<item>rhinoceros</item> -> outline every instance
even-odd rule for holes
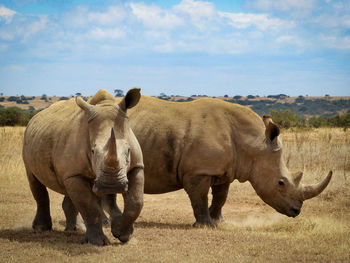
[[[332,171],[320,183],[313,185],[303,185],[301,181],[303,172],[290,173],[285,164],[282,157],[283,146],[279,136],[280,130],[269,115],[265,115],[261,118],[249,108],[217,99],[209,98],[182,103],[165,101],[142,95],[139,105],[129,112],[131,126],[141,146],[144,158],[145,170],[145,194],[152,194],[166,193],[184,188],[190,199],[195,218],[194,226],[209,226],[214,227],[223,220],[222,209],[227,197],[230,184],[235,180],[242,182],[249,181],[262,200],[279,212],[291,217],[299,215],[304,200],[317,196],[326,188],[332,177]],[[208,192],[211,187],[213,197],[210,208],[208,208]]]
[[[37,203],[37,211],[32,226],[36,230],[43,231],[52,229],[52,224],[47,187],[65,196],[62,205],[67,221],[65,230],[74,230],[76,226],[76,220],[78,212],[82,215],[86,228],[86,233],[81,242],[97,245],[105,245],[109,242],[102,229],[102,221],[104,214],[101,207],[101,197],[112,195],[108,200],[112,200],[116,193],[123,193],[125,210],[121,213],[115,206],[115,202],[110,204],[107,209],[111,217],[112,234],[123,242],[128,241],[133,231],[133,223],[139,215],[143,206],[144,170],[142,153],[138,142],[129,124],[127,110],[135,106],[140,98],[140,89],[131,89],[118,104],[112,95],[101,91],[97,92],[89,102],[85,102],[80,96],[70,100],[57,102],[33,117],[27,126],[24,137],[23,158],[31,191]]]

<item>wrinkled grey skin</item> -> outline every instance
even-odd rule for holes
[[[50,215],[49,198],[46,187],[65,195],[62,205],[67,221],[65,230],[75,230],[77,213],[81,213],[86,227],[86,233],[81,243],[100,245],[105,245],[109,242],[102,229],[102,222],[104,215],[101,206],[101,197],[105,195],[103,203],[107,204],[112,223],[112,234],[123,242],[128,241],[133,231],[133,224],[142,209],[144,181],[142,152],[135,136],[130,127],[126,111],[136,105],[140,98],[140,89],[131,89],[120,103],[115,102],[113,95],[101,89],[88,103],[79,97],[71,100],[55,103],[32,118],[25,132],[23,150],[23,158],[31,191],[37,203],[37,212],[33,222],[33,229],[43,231],[52,229],[52,223]],[[122,214],[114,204],[110,203],[116,193],[123,193],[125,207]]]
[[[287,169],[282,157],[283,146],[279,137],[280,129],[269,116],[260,117],[249,108],[215,99],[201,99],[190,102],[181,103],[165,101],[143,95],[138,106],[129,111],[130,124],[141,146],[143,152],[145,168],[145,194],[157,194],[169,192],[184,188],[190,199],[196,221],[194,226],[214,226],[223,219],[221,211],[226,200],[230,184],[234,180],[241,182],[249,181],[261,199],[281,213],[291,217],[297,216],[300,212],[304,200],[317,196],[326,188],[332,176],[332,171],[320,184],[306,186],[301,183],[302,172],[292,173]],[[213,197],[211,205],[208,208],[208,194],[211,187]]]

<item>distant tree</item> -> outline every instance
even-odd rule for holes
[[[252,95],[248,95],[247,98],[250,99],[254,99],[256,97]]]
[[[81,96],[81,94],[82,93],[78,92],[74,95],[79,96]]]
[[[0,102],[4,102],[5,100],[5,98],[4,97],[0,97]]]
[[[224,95],[225,98],[229,97],[227,96],[229,95]]]
[[[114,91],[115,97],[123,97],[124,95],[124,94],[123,90],[119,89],[115,89]]]
[[[325,94],[325,97],[329,97],[330,95],[329,94]]]
[[[16,101],[15,102],[18,100],[18,97],[15,96],[10,96],[7,100],[10,102]]]
[[[298,103],[302,103],[306,100],[305,99],[304,97],[300,95],[301,96],[297,96],[299,97],[295,99],[295,102]]]
[[[0,96],[3,96],[3,93],[0,93]]]
[[[41,96],[41,100],[43,100],[47,102],[48,100],[47,96],[48,95],[44,94]]]
[[[160,93],[160,97],[166,97],[168,96],[164,93]]]
[[[238,95],[237,95],[232,98],[237,100],[242,98],[242,96]]]

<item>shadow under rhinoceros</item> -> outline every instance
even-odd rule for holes
[[[186,230],[193,229],[193,227],[189,224],[184,224],[174,223],[176,224],[170,223],[153,222],[145,221],[138,221],[136,222],[135,223],[135,227],[138,228],[151,228],[170,229],[181,229]]]
[[[21,243],[32,243],[34,246],[36,243],[41,247],[45,247],[61,251],[77,256],[82,254],[91,253],[100,253],[97,247],[92,245],[80,244],[80,240],[84,237],[84,233],[80,232],[67,232],[54,230],[42,232],[37,232],[31,229],[25,229],[4,229],[0,230],[0,239],[4,239]],[[113,245],[121,245],[120,243],[112,244]]]

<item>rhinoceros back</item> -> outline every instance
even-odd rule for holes
[[[129,111],[130,124],[141,146],[143,152],[145,168],[145,193],[164,193],[182,188],[182,176],[192,173],[211,175],[217,178],[225,176],[232,182],[236,158],[235,151],[235,144],[249,145],[259,137],[264,135],[264,126],[259,116],[248,108],[216,99],[202,99],[190,102],[181,103],[164,101],[142,95],[139,105]]]

